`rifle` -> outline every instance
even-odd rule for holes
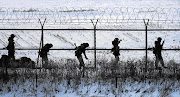
[[[76,43],[74,43],[75,49],[77,49]]]
[[[153,46],[152,48],[148,48],[147,50],[153,50],[154,48]]]
[[[165,39],[162,44],[163,47],[165,41]]]
[[[165,36],[164,40],[162,44],[163,47],[165,40],[167,36],[167,32],[164,33],[166,33]]]

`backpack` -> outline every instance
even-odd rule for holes
[[[111,52],[114,52],[115,48],[113,47],[111,50]]]
[[[156,54],[156,48],[153,47],[153,54]]]
[[[81,47],[82,46],[78,46],[77,48],[76,46],[75,56],[78,56],[82,54]]]
[[[114,47],[114,49],[113,53],[115,56],[119,56],[120,55],[119,50],[119,46],[115,46],[117,47]]]

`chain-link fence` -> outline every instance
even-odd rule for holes
[[[120,28],[124,29],[127,28],[131,28],[135,29],[144,27],[143,20],[141,19],[149,19],[149,28],[166,28],[164,29],[173,28],[179,28],[179,24],[180,10],[179,8],[116,8],[112,9],[106,8],[75,8],[77,9],[72,8],[68,8],[48,9],[29,9],[21,8],[23,9],[18,9],[0,8],[0,18],[1,28],[40,28],[39,22],[38,19],[43,19],[48,18],[44,27],[47,28],[87,28],[92,27],[91,22],[90,20],[94,20],[99,19],[97,27],[100,28]]]
[[[61,8],[52,10],[48,9],[44,10],[38,9],[12,9],[0,8],[0,37],[1,55],[6,54],[8,52],[2,49],[4,47],[8,44],[7,40],[11,33],[16,35],[15,41],[16,47],[16,57],[19,58],[25,56],[29,57],[34,60],[36,60],[38,55],[38,51],[40,44],[41,38],[41,34],[44,34],[43,40],[44,44],[47,43],[52,43],[53,47],[49,54],[49,58],[53,60],[62,62],[61,58],[62,59],[69,60],[75,60],[76,58],[74,54],[75,47],[74,42],[78,45],[84,42],[88,42],[90,46],[87,50],[87,55],[90,58],[84,62],[90,66],[88,67],[101,67],[106,66],[105,64],[111,65],[113,61],[114,57],[110,51],[112,47],[111,41],[117,37],[123,40],[120,44],[120,57],[119,66],[126,66],[123,68],[131,68],[130,71],[135,69],[131,69],[138,66],[144,68],[146,67],[142,67],[147,65],[146,69],[154,66],[154,56],[152,52],[147,48],[152,48],[154,45],[154,41],[156,41],[158,37],[162,37],[165,41],[164,48],[162,54],[166,65],[173,62],[179,66],[179,54],[178,50],[180,50],[179,46],[180,40],[179,36],[180,26],[180,9],[174,8],[167,9],[167,8],[125,8],[103,9],[104,8],[92,9],[85,9],[81,8],[77,9],[70,8],[62,9]],[[44,22],[44,19],[46,19],[44,26],[41,25],[40,22]],[[136,72],[141,71],[141,68],[136,68]],[[62,65],[69,62],[64,60]],[[134,67],[127,64],[134,64]],[[148,26],[144,24],[148,22]],[[93,25],[97,23],[97,25]],[[60,63],[56,63],[59,65]]]

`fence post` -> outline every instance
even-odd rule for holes
[[[95,24],[92,19],[91,22],[92,22],[94,29],[94,66],[96,69],[96,27],[98,20],[98,18]]]
[[[43,47],[44,43],[44,35],[43,28],[43,24],[41,27],[42,34],[41,39],[42,42],[41,47]]]
[[[145,56],[146,61],[145,68],[145,73],[147,70],[147,39],[148,41],[147,37],[148,39],[147,34],[147,27],[149,23],[149,18],[147,22],[146,23],[145,19],[143,19],[145,26],[145,43],[146,47],[145,45],[146,53],[146,58]]]
[[[40,45],[38,55],[37,64],[38,66],[39,59],[39,55],[40,57],[39,53],[41,49],[42,48],[44,43],[43,44],[44,40],[43,41],[44,37],[43,33],[44,35],[43,30],[43,29],[46,19],[46,17],[44,21],[43,24],[39,18],[39,21],[41,25],[41,32],[42,30],[41,36]],[[37,77],[38,79],[37,72],[37,65],[36,68],[36,88],[37,86]],[[43,59],[42,62],[43,64]]]

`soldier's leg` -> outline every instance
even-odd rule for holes
[[[14,52],[11,52],[10,56],[12,61],[16,61],[15,60]]]
[[[115,59],[115,61],[114,65],[117,66],[119,60],[119,56],[116,56]]]
[[[48,61],[47,57],[43,56],[45,57],[42,57],[42,64],[43,66],[41,67],[46,68],[47,67]]]
[[[42,68],[45,68],[45,59],[46,58],[42,57]]]
[[[161,55],[159,59],[162,66],[162,67],[166,67],[164,65],[164,62],[162,57]]]
[[[77,57],[79,58],[78,59],[80,64],[80,70],[82,65],[84,68],[84,62],[81,55]]]
[[[45,62],[46,68],[48,65],[48,59],[49,58],[45,57]]]
[[[82,56],[80,58],[81,66],[85,67],[83,66],[85,66]]]
[[[12,51],[10,51],[10,55],[13,61],[15,60],[15,53],[12,49]]]
[[[78,55],[77,58],[79,62],[79,67],[81,70],[81,65],[80,60]]]
[[[12,59],[13,55],[12,57],[12,52],[10,51],[8,51],[8,57],[11,61]]]
[[[157,54],[156,57],[155,64],[157,70],[158,66],[159,60]]]
[[[119,56],[116,56],[116,61],[118,64],[119,58]]]

